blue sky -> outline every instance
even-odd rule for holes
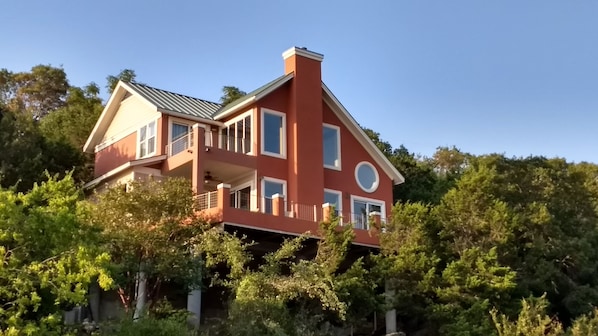
[[[456,146],[464,151],[479,154],[496,152],[514,156],[540,155],[565,157],[569,161],[598,161],[598,1],[514,0],[323,1],[319,0],[285,1],[139,1],[5,0],[0,3],[0,68],[23,72],[38,64],[63,65],[72,85],[84,85],[92,81],[104,86],[106,76],[126,68],[135,69],[139,81],[153,86],[214,101],[218,100],[222,86],[231,84],[249,92],[283,73],[282,52],[292,46],[303,46],[324,54],[323,79],[359,123],[378,132],[395,147],[403,144],[412,152],[430,156],[437,146]]]

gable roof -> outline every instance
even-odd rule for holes
[[[137,83],[123,83],[123,85],[133,90],[141,96],[157,107],[158,110],[166,113],[171,112],[175,112],[206,119],[213,119],[212,117],[218,110],[222,108],[221,104],[216,103],[184,95],[183,95]]]
[[[212,116],[214,120],[220,119],[238,111],[240,109],[247,106],[252,103],[260,99],[266,95],[277,89],[294,77],[294,73],[291,73],[281,76],[266,84],[240,98],[237,99],[223,107]]]

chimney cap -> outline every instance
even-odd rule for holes
[[[320,62],[323,60],[324,56],[323,54],[317,53],[309,50],[305,47],[293,47],[283,52],[282,55],[283,59],[286,59],[290,57],[295,55],[304,57],[315,60]]]

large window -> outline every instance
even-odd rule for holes
[[[284,196],[286,192],[286,182],[282,180],[264,177],[262,181],[262,188],[263,208],[263,212],[270,214],[272,213],[272,196],[276,194],[280,194]]]
[[[327,189],[325,189],[324,192],[324,203],[328,203],[332,206],[334,207],[336,215],[340,215],[342,212],[342,196],[341,198],[342,193],[339,191]]]
[[[382,216],[385,216],[384,202],[381,201],[358,197],[352,196],[352,221],[355,228],[360,229],[368,229],[370,217],[372,213],[377,213]]]
[[[324,167],[329,168],[336,169],[340,170],[341,166],[340,145],[340,128],[337,126],[326,124],[324,124],[323,129],[323,157]]]
[[[252,151],[251,115],[247,114],[231,121],[221,130],[221,148],[234,152],[247,154]]]
[[[156,149],[156,121],[153,121],[148,124],[144,126],[139,129],[138,138],[138,157],[143,158],[151,155],[155,153]]]
[[[262,154],[264,154],[282,158],[286,158],[286,138],[285,127],[286,119],[283,113],[262,109],[262,135],[261,148]]]

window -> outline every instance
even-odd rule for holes
[[[252,151],[251,115],[247,114],[228,123],[225,127],[221,129],[221,148],[234,152],[247,154]]]
[[[358,184],[362,190],[369,193],[374,192],[377,188],[379,184],[379,178],[378,173],[375,167],[371,163],[363,161],[358,164],[355,169],[355,177]]]
[[[243,188],[231,191],[230,196],[230,206],[236,208],[246,210],[250,210],[250,205],[251,185]]]
[[[340,128],[337,126],[326,124],[324,124],[323,129],[323,157],[324,167],[329,168],[336,169],[340,170]]]
[[[153,121],[148,124],[140,128],[138,135],[138,157],[143,158],[151,155],[155,153],[156,147],[156,121]]]
[[[185,150],[189,147],[191,140],[187,135],[190,134],[191,126],[187,124],[183,123],[179,123],[173,122],[171,125],[170,148],[170,155],[174,155],[179,153]]]
[[[286,158],[285,148],[286,150],[286,138],[285,127],[286,119],[283,113],[262,109],[262,135],[261,148],[262,154],[283,158]]]
[[[336,216],[340,214],[342,210],[342,196],[341,192],[335,190],[325,189],[324,192],[324,203],[329,203],[332,207],[333,205],[335,210]]]
[[[385,212],[384,207],[384,202],[363,198],[353,196],[352,199],[352,222],[354,223],[354,227],[358,229],[368,229],[369,224],[370,216],[373,212],[379,213],[380,215],[384,216]]]
[[[264,213],[272,214],[272,195],[278,194],[285,195],[286,189],[286,182],[282,180],[264,177],[262,181],[263,210]]]

